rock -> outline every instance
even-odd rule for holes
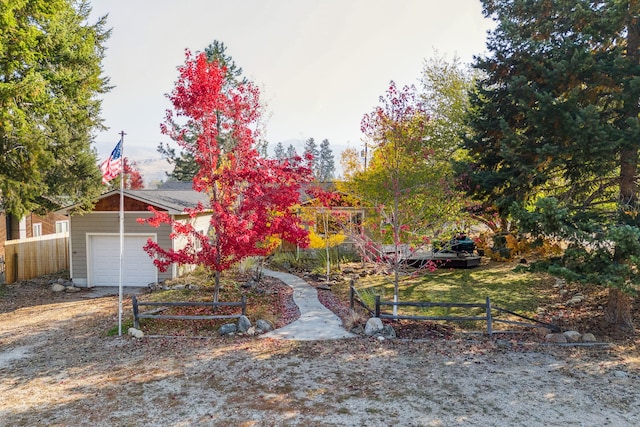
[[[628,378],[628,376],[627,372],[621,370],[617,370],[612,372],[612,375],[616,378],[620,379],[624,379]]]
[[[370,336],[378,334],[383,332],[384,330],[384,326],[381,319],[379,318],[373,317],[369,319],[368,319],[366,324],[365,327],[365,332],[364,330],[365,335]]]
[[[235,323],[230,323],[228,324],[222,325],[218,330],[219,335],[223,336],[231,334],[237,332],[237,327]]]
[[[258,319],[256,322],[256,326],[258,330],[260,330],[264,332],[269,332],[269,331],[273,330],[273,326],[269,321],[262,319]]]
[[[536,333],[538,337],[545,337],[553,332],[552,331],[552,330],[548,328],[544,327],[539,327],[541,328],[535,328],[535,333]]]
[[[569,300],[568,300],[566,304],[569,306],[571,306],[579,304],[583,302],[584,300],[584,296],[580,294],[576,294]]]
[[[545,340],[550,343],[566,343],[567,339],[564,334],[557,333],[553,333],[545,336]]]
[[[255,326],[251,326],[246,332],[247,335],[252,336],[256,335],[257,331],[256,327]]]
[[[576,342],[580,342],[582,334],[576,331],[573,331],[569,330],[571,331],[566,331],[562,334],[565,336],[567,342],[576,343]]]
[[[496,342],[497,347],[500,348],[507,349],[511,349],[513,345],[512,344],[510,341],[501,339],[497,339]]]
[[[584,333],[581,338],[582,342],[595,342],[597,341],[595,336],[591,333]]]
[[[64,285],[57,283],[51,287],[51,290],[54,292],[63,292],[66,288]]]
[[[144,337],[144,333],[140,330],[132,327],[128,329],[128,334],[134,337],[135,338],[142,338]]]
[[[256,287],[257,285],[256,281],[252,278],[253,279],[250,279],[246,282],[241,285],[242,288],[248,289],[252,289]]]
[[[394,329],[391,325],[384,325],[383,330],[383,335],[388,338],[396,338],[396,333]]]
[[[243,315],[239,319],[237,323],[237,331],[242,332],[247,332],[250,327],[251,329],[252,325],[252,324],[250,320],[247,316]]]
[[[65,292],[69,293],[73,293],[81,291],[81,288],[80,288],[73,286],[66,286],[65,288]]]
[[[364,334],[364,329],[361,325],[357,325],[353,327],[352,327],[349,332],[354,333],[352,334],[360,335]]]

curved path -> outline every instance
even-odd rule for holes
[[[300,311],[300,318],[285,326],[262,335],[263,338],[310,341],[311,340],[330,340],[357,337],[343,328],[341,319],[319,302],[316,289],[295,275],[264,269],[263,274],[280,280],[293,289],[293,299]]]

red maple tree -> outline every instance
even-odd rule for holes
[[[124,159],[124,172],[125,180],[124,187],[128,189],[136,190],[144,188],[144,184],[143,179],[138,169],[135,161],[130,162],[126,156]]]
[[[172,225],[172,238],[186,235],[187,245],[179,249],[164,249],[150,239],[145,247],[159,269],[165,271],[171,264],[204,266],[214,273],[215,281],[214,301],[218,300],[220,273],[248,256],[265,256],[275,248],[274,236],[304,246],[308,244],[308,233],[294,208],[298,203],[300,184],[312,181],[312,173],[307,162],[282,162],[261,157],[255,147],[258,135],[257,124],[260,114],[259,91],[252,83],[225,84],[226,69],[216,61],[209,62],[204,52],[195,56],[187,50],[185,64],[179,68],[179,77],[173,90],[168,96],[175,110],[168,110],[165,122],[161,126],[162,132],[178,142],[182,148],[192,154],[199,167],[193,182],[193,189],[207,194],[210,203],[185,211],[193,218],[204,213],[210,214],[209,229],[203,232],[196,229],[193,223],[176,221],[164,212],[153,210],[154,216],[146,220],[138,220],[156,227],[165,222]]]

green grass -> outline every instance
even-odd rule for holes
[[[551,280],[548,276],[536,273],[514,271],[515,264],[505,263],[491,263],[476,268],[468,269],[440,269],[432,273],[426,272],[413,276],[407,275],[401,278],[399,289],[399,298],[401,302],[434,302],[485,303],[487,296],[491,299],[492,305],[529,316],[535,314],[537,308],[547,303],[551,295]],[[361,293],[380,295],[384,301],[393,301],[394,285],[391,276],[369,276],[358,281],[356,287]],[[470,309],[437,307],[431,308],[421,308],[400,307],[399,311],[407,313],[431,316],[436,315],[470,315]],[[472,310],[474,314],[482,310]]]

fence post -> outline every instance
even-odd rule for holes
[[[349,295],[350,309],[353,310],[354,310],[354,304],[355,306],[354,297],[354,282],[352,278],[350,282]]]
[[[14,253],[13,256],[14,261],[13,270],[14,276],[13,278],[14,282],[19,280],[19,255],[18,253]]]
[[[135,295],[132,295],[132,301],[134,320],[134,328],[139,329],[139,315],[138,304],[137,299]]]
[[[491,305],[490,298],[486,296],[486,310],[487,328],[487,332],[489,336],[492,336],[492,322]]]
[[[246,295],[243,294],[242,297],[242,314],[243,316],[246,315]]]
[[[377,295],[375,297],[375,317],[378,318],[380,317],[380,297],[381,296]]]

